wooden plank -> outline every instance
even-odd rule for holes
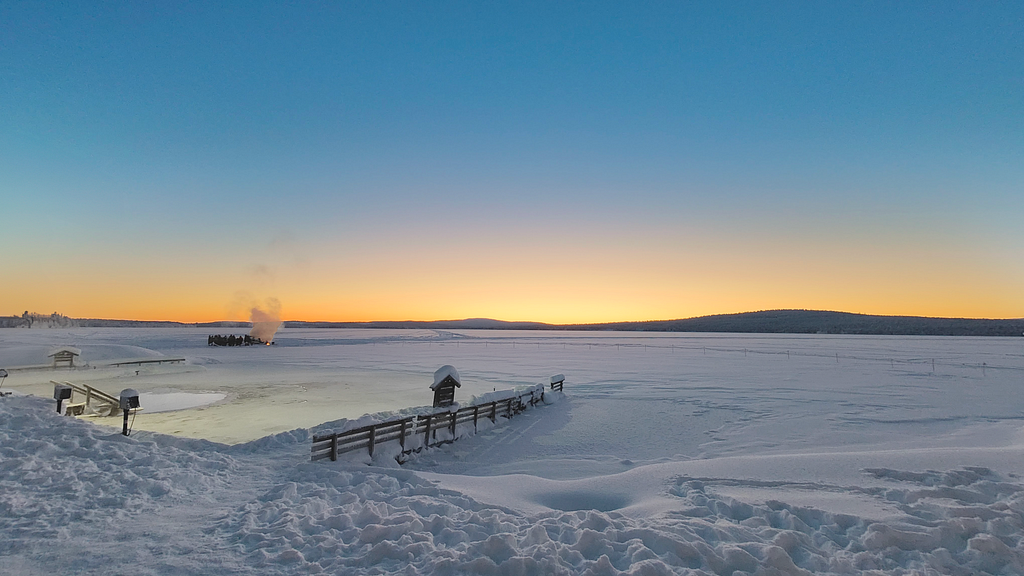
[[[120,406],[120,400],[110,395],[105,393],[98,389],[92,387],[86,384],[81,385],[93,394],[91,395],[98,397],[102,400],[115,405]]]
[[[371,429],[376,429],[378,432],[385,431],[399,430],[402,426],[402,422],[409,422],[414,418],[410,417],[405,419],[376,424],[368,425],[342,432],[332,433],[342,437],[353,436],[363,434],[368,434]],[[329,439],[332,435],[325,435],[323,436],[314,436],[313,441],[316,442],[322,440]]]
[[[132,365],[153,364],[151,363],[161,364],[165,362],[172,363],[184,362],[185,358],[157,358],[149,359],[127,360],[108,364],[108,366],[119,366]]]
[[[369,429],[361,429],[357,430],[338,433],[331,433],[333,434],[318,437],[314,437],[313,442],[317,442],[329,440],[334,436],[337,436],[341,442],[350,441],[350,439],[363,439],[368,435]]]

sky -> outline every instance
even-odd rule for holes
[[[996,318],[1024,318],[1024,6],[1019,3],[871,2],[358,2],[76,3],[0,2],[0,315],[58,312],[74,317],[185,321],[246,320],[252,306],[278,307],[284,319],[338,321],[488,318],[566,323],[666,319],[779,308],[829,309],[863,313]]]

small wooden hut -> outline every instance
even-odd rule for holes
[[[53,359],[53,368],[64,367],[74,368],[74,364],[75,358],[81,355],[81,350],[71,346],[60,346],[50,350],[52,351],[47,355]]]
[[[461,386],[460,377],[458,371],[451,365],[444,365],[434,373],[434,382],[430,387],[434,392],[433,407],[444,407],[452,405],[454,402],[455,389]]]

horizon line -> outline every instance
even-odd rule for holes
[[[287,323],[368,324],[393,323],[433,323],[483,321],[511,324],[532,324],[556,327],[565,326],[596,326],[620,324],[638,324],[682,321],[725,316],[736,316],[769,312],[806,312],[829,313],[884,318],[915,318],[941,320],[1024,321],[1024,317],[1002,317],[998,318],[982,317],[927,316],[919,315],[879,314],[833,310],[791,308],[778,308],[725,313],[709,314],[697,316],[642,320],[622,320],[595,322],[554,323],[535,320],[507,320],[480,316],[476,317],[423,320],[404,319],[398,320],[307,320],[292,319],[278,320],[283,324]],[[253,324],[252,320],[227,320],[191,321],[120,318],[71,317],[60,315],[71,320],[89,320],[119,322],[144,322],[186,324],[244,323]],[[41,318],[48,318],[52,315],[30,313]],[[24,316],[10,316],[10,318],[21,318]]]

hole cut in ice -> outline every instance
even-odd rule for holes
[[[556,510],[566,511],[595,510],[603,512],[607,512],[623,508],[633,503],[626,495],[603,492],[575,491],[564,491],[537,495],[536,499],[537,503]]]

